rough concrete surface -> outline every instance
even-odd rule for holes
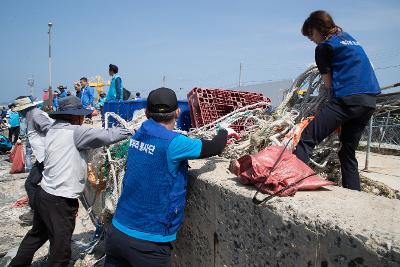
[[[333,186],[317,191],[299,192],[293,197],[275,198],[266,204],[255,206],[251,200],[255,191],[254,187],[240,185],[235,177],[228,172],[228,161],[219,157],[208,160],[191,161],[190,182],[185,222],[174,245],[175,251],[173,258],[174,266],[323,266],[400,266],[400,201],[371,195],[363,192],[357,192]]]
[[[356,155],[359,163],[359,168],[364,176],[376,181],[381,182],[398,191],[400,191],[400,157],[392,155],[384,155],[376,153],[370,153],[369,164],[368,171],[363,171],[365,163],[366,152],[357,151]]]
[[[7,160],[8,156],[1,155],[0,158],[0,267],[7,266],[12,257],[16,254],[18,247],[26,233],[32,228],[20,226],[19,216],[29,210],[27,207],[13,207],[14,203],[26,195],[24,183],[29,173],[17,174],[9,174],[10,164]],[[76,221],[76,225],[71,244],[72,252],[72,258],[70,266],[76,266],[75,262],[82,256],[81,254],[89,244],[94,234],[94,227],[87,215],[86,211],[81,204]],[[37,267],[45,266],[49,245],[48,241],[35,255],[32,265]]]

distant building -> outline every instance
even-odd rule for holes
[[[252,92],[261,93],[266,97],[270,98],[272,102],[272,105],[275,107],[280,104],[283,99],[283,96],[286,91],[290,88],[293,82],[292,80],[282,80],[280,81],[271,82],[265,83],[261,83],[231,88],[230,89],[234,90]]]

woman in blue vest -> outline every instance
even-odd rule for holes
[[[107,233],[105,266],[170,266],[170,259],[172,246],[170,242],[174,241],[184,218],[185,201],[187,186],[188,159],[204,158],[220,154],[225,147],[229,131],[234,134],[233,130],[228,128],[220,130],[212,140],[192,139],[173,131],[179,112],[177,99],[174,91],[167,88],[160,88],[150,92],[147,101],[146,115],[148,119],[135,134],[130,141],[123,187],[111,225]]]
[[[314,148],[336,129],[341,127],[339,157],[341,165],[342,181],[343,187],[355,190],[360,190],[360,180],[358,170],[358,163],[355,156],[355,152],[364,129],[373,113],[376,106],[376,95],[380,93],[380,88],[372,66],[366,54],[360,44],[349,34],[345,32],[335,24],[331,16],[325,11],[320,10],[312,13],[305,21],[302,28],[302,34],[318,45],[315,50],[315,60],[324,84],[323,90],[330,90],[332,97],[303,132],[299,143],[295,151],[296,156],[304,162],[308,162]]]

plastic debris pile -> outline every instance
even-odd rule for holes
[[[221,89],[199,88],[196,87],[190,91],[187,97],[190,110],[192,125],[195,128],[199,128],[214,122],[227,115],[235,111],[244,107],[248,110],[252,108],[264,109],[265,110],[271,106],[271,103],[270,99],[266,98],[261,94],[255,93]],[[232,122],[231,127],[238,132],[246,131],[248,126],[252,126],[257,122],[250,116],[244,116],[246,115],[239,116],[235,113],[238,118]],[[256,107],[252,105],[257,104]]]
[[[197,120],[200,126],[192,129],[188,132],[180,132],[191,137],[211,138],[215,135],[220,123],[227,124],[239,131],[240,140],[234,140],[232,144],[228,145],[221,156],[231,159],[236,159],[243,155],[255,153],[272,144],[279,145],[294,141],[289,134],[296,134],[296,125],[320,108],[327,99],[327,94],[320,93],[321,81],[316,67],[312,66],[299,76],[287,92],[282,103],[271,113],[268,109],[271,105],[270,100],[259,94],[246,93],[237,95],[235,91],[230,95],[231,99],[226,101],[230,103],[236,102],[230,108],[234,110],[226,114],[215,109],[210,123],[204,115],[202,120]],[[107,149],[98,149],[94,151],[91,160],[96,181],[93,185],[102,191],[101,197],[96,197],[92,208],[96,214],[102,214],[102,222],[107,223],[114,211],[121,190],[127,155],[128,142],[124,141],[111,146]],[[105,114],[105,122],[106,128],[110,117],[119,122],[121,126],[130,129],[138,129],[143,121],[146,120],[144,110],[138,110],[133,116],[132,121],[127,122],[115,113],[109,112]],[[209,106],[211,97],[206,101],[207,94],[212,95],[217,103],[221,102],[216,90],[204,89],[197,89],[189,94],[189,103],[204,103]],[[316,148],[315,159],[316,166],[325,167],[331,156],[335,151],[331,146],[327,150],[325,146],[321,146],[321,149]],[[228,99],[228,94],[219,94]],[[191,113],[192,118],[200,115]],[[246,106],[243,103],[252,103]],[[244,101],[238,105],[239,100]],[[331,145],[335,141],[329,141]],[[294,143],[289,147],[294,147]]]
[[[92,187],[90,191],[93,199],[90,204],[90,212],[93,212],[98,221],[94,222],[94,224],[103,224],[107,225],[110,221],[116,207],[117,202],[121,192],[122,186],[122,181],[124,176],[129,142],[125,140],[112,145],[105,149],[101,148],[93,150],[89,156],[90,158],[88,172],[88,180]],[[131,129],[138,129],[140,126],[146,119],[144,110],[138,110],[134,115],[132,121],[127,122],[118,115],[114,113],[105,113],[105,121],[107,122],[110,117],[118,121],[124,128]],[[107,128],[108,123],[105,124]]]
[[[269,99],[259,94],[245,93],[241,96],[234,91],[231,95],[221,94],[228,90],[216,90],[195,88],[188,96],[192,120],[197,128],[192,128],[187,132],[176,130],[188,136],[209,139],[215,135],[220,124],[226,124],[237,130],[240,135],[240,140],[232,140],[231,144],[227,146],[221,156],[230,159],[237,159],[247,154],[254,154],[271,145],[287,146],[289,150],[293,150],[300,138],[302,131],[325,102],[329,100],[329,92],[323,88],[323,83],[316,66],[311,66],[302,73],[285,93],[282,103],[271,112]],[[93,208],[95,214],[101,214],[102,222],[107,224],[113,213],[121,190],[127,156],[128,142],[124,141],[110,146],[107,150],[101,149],[95,150],[91,160],[95,175],[97,179],[95,185],[101,193],[101,197],[95,197]],[[338,133],[333,133],[330,137],[326,138],[323,143],[316,147],[311,158],[312,168],[319,176],[340,184],[340,166],[337,154],[339,148]],[[143,109],[135,112],[131,121],[126,121],[116,114],[109,112],[105,114],[105,122],[106,128],[110,117],[119,122],[121,126],[130,129],[138,129],[146,118]],[[392,192],[373,182],[363,179],[364,183],[363,189],[372,193],[380,192],[379,194],[389,197],[393,196]],[[231,106],[226,109],[222,109],[223,103],[220,97],[226,97],[224,101]],[[235,103],[242,99],[247,100],[239,104]],[[211,110],[212,105],[221,106]],[[209,113],[204,112],[208,108]],[[219,96],[217,91],[221,91]],[[393,101],[389,104],[393,106]]]
[[[175,130],[188,136],[209,139],[215,135],[221,124],[229,125],[241,134],[239,140],[232,140],[221,155],[223,157],[236,160],[245,155],[254,155],[269,146],[285,146],[292,152],[300,138],[302,131],[325,102],[329,100],[329,92],[323,88],[323,83],[316,66],[311,66],[298,77],[286,92],[282,102],[275,110],[271,110],[271,101],[258,94],[248,94],[240,99],[240,94],[232,95],[239,98],[225,102],[232,104],[227,110],[221,107],[209,110],[208,115],[196,113],[202,111],[201,107],[207,107],[224,104],[219,99],[215,104],[207,94],[217,94],[207,89],[197,89],[188,95],[191,110],[192,126],[196,126],[187,132]],[[113,145],[106,149],[97,149],[92,152],[89,167],[88,179],[92,187],[87,191],[92,197],[88,211],[95,225],[101,225],[104,230],[109,225],[122,189],[122,182],[125,172],[129,141],[123,141]],[[326,138],[323,143],[316,147],[311,157],[312,169],[318,176],[340,184],[340,165],[337,154],[339,148],[338,133],[333,133],[330,137]],[[126,121],[117,114],[110,112],[105,113],[105,126],[107,127],[110,118],[119,122],[120,126],[130,129],[138,129],[146,119],[144,110],[139,110],[134,113],[132,121]],[[396,192],[382,184],[361,176],[362,190],[378,195],[394,198]],[[400,106],[400,97],[395,101],[390,97],[387,103],[380,103],[381,107],[390,108]],[[82,266],[86,266],[84,260],[92,263],[96,261],[91,255],[87,255],[82,261]],[[301,181],[295,189],[301,189],[305,182]],[[325,184],[329,184],[329,181],[319,180]],[[382,112],[383,108],[379,108],[377,112]],[[247,100],[243,102],[238,101],[243,99]],[[223,95],[228,99],[228,94]]]
[[[296,134],[296,126],[310,116],[314,115],[329,98],[329,93],[322,88],[322,81],[316,66],[311,66],[297,78],[286,92],[284,99],[280,105],[272,112],[266,112],[265,105],[271,106],[269,102],[263,102],[242,107],[210,123],[199,128],[192,129],[188,134],[195,137],[209,138],[215,135],[218,124],[222,123],[230,125],[234,128],[236,122],[250,120],[254,123],[241,129],[239,133],[241,138],[226,148],[222,155],[227,158],[236,159],[246,154],[253,154],[272,144],[279,145],[285,144],[291,137]],[[315,166],[322,168],[326,166],[332,155],[335,151],[335,146],[331,146],[336,143],[337,137],[333,136],[317,147],[312,158]],[[294,148],[295,143],[290,146]]]

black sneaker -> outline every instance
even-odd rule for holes
[[[33,214],[34,214],[32,210],[29,210],[29,211],[19,216],[20,222],[21,220],[20,225],[23,226],[32,226],[33,224]]]

